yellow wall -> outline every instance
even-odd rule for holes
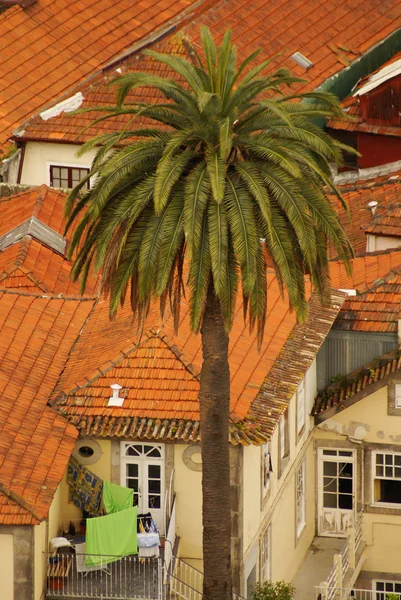
[[[79,529],[79,524],[82,518],[82,511],[71,502],[69,502],[69,487],[67,482],[66,472],[59,487],[60,489],[60,508],[59,525],[62,525],[64,530],[68,530],[68,527],[71,520],[74,524],[78,533]],[[111,441],[107,440],[95,439],[101,448],[102,454],[98,461],[91,465],[87,465],[88,469],[101,478],[111,481]]]
[[[243,451],[243,470],[244,482],[243,489],[244,589],[247,577],[255,563],[259,539],[269,522],[271,526],[271,575],[273,580],[292,580],[301,564],[315,534],[315,459],[311,432],[313,428],[313,420],[308,417],[316,391],[316,366],[314,361],[306,375],[305,389],[306,419],[304,431],[298,440],[296,433],[296,394],[289,403],[289,438],[290,446],[289,459],[280,478],[278,454],[279,450],[278,427],[273,433],[270,444],[273,471],[270,475],[270,489],[263,503],[261,497],[261,448],[253,446],[245,447]],[[306,461],[306,527],[296,540],[295,521],[295,473],[304,457]]]
[[[249,446],[244,448],[243,453],[243,546],[245,556],[250,550],[258,531],[261,512],[261,448],[258,446]]]
[[[46,577],[46,553],[48,548],[47,539],[47,522],[43,521],[40,525],[34,526],[34,600],[41,600],[44,598]]]
[[[179,551],[181,559],[202,559],[202,504],[201,481],[201,472],[191,470],[184,464],[182,456],[184,451],[189,446],[183,445],[175,444],[174,451],[175,484],[176,498],[176,533],[180,538],[180,547]]]
[[[82,157],[77,158],[76,153],[80,146],[71,144],[49,143],[27,142],[20,184],[37,185],[45,184],[50,185],[50,179],[49,164],[60,164],[85,167],[89,168],[96,152],[91,151]]]
[[[387,414],[387,386],[384,387],[344,410],[319,425],[319,429],[325,431],[332,431],[353,438],[357,438],[366,442],[385,444],[401,444],[401,430],[400,425],[401,421],[399,416],[392,416]]]
[[[363,567],[364,571],[371,571],[387,573],[400,573],[401,537],[401,509],[394,509],[393,514],[383,514],[380,508],[372,509],[377,512],[368,512],[371,499],[370,485],[372,478],[372,472],[367,463],[371,447],[365,448],[365,444],[376,444],[391,445],[391,450],[395,450],[395,445],[399,445],[398,451],[401,452],[401,417],[387,415],[387,385],[323,422],[315,430],[316,437],[321,440],[332,439],[339,441],[359,439],[360,443],[355,443],[355,449],[364,449],[364,470],[365,494],[364,501],[367,506],[363,516],[363,539],[366,544],[366,561]],[[358,480],[360,480],[361,464],[358,464]],[[380,446],[372,446],[378,449]]]
[[[0,576],[1,598],[3,600],[14,600],[14,560],[13,539],[13,535],[9,534],[0,534]]]

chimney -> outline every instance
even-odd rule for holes
[[[370,201],[367,206],[371,210],[373,217],[375,213],[377,208],[378,202],[376,201]]]
[[[110,397],[108,403],[108,407],[112,406],[117,407],[121,407],[123,406],[124,398],[119,397],[119,392],[122,388],[122,386],[117,383],[115,383],[110,386],[112,390],[112,397]]]

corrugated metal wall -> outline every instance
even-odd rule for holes
[[[322,389],[330,384],[332,378],[342,375],[346,375],[388,352],[389,352],[398,346],[397,338],[397,334],[379,334],[332,331],[328,336],[321,349],[318,355],[317,360],[318,389]]]

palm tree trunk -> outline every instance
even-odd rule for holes
[[[200,418],[202,445],[203,540],[204,579],[203,600],[231,600],[232,592],[231,553],[230,485],[229,440],[230,380],[228,358],[228,336],[224,328],[224,323],[219,302],[214,293],[213,284],[209,286],[201,333],[203,357],[199,397],[200,401]]]

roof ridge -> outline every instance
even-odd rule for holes
[[[167,347],[171,350],[176,357],[184,366],[188,372],[199,380],[200,380],[200,374],[197,368],[187,359],[185,355],[173,341],[164,333],[163,328],[157,330],[156,334],[159,339],[165,343]]]
[[[142,345],[143,335],[147,336],[145,340],[146,341],[156,336],[150,326],[145,333],[143,331],[138,340],[139,341],[131,343],[128,347],[121,349],[115,359],[111,358],[103,363],[83,379],[77,382],[75,387],[66,392],[62,390],[58,393],[56,397],[52,398],[49,403],[53,406],[58,403],[60,399],[62,399],[91,384],[104,375],[122,361],[131,353],[138,349]],[[66,362],[66,365],[70,358],[71,354],[76,342],[74,342]],[[152,335],[147,335],[149,331]],[[62,374],[61,372],[59,380],[60,380]],[[85,324],[82,329],[84,329],[86,324]],[[89,320],[90,315],[88,317]]]
[[[15,503],[25,510],[30,514],[38,521],[42,521],[43,517],[40,517],[36,512],[34,508],[25,500],[20,495],[6,487],[1,481],[0,484],[0,492]]]
[[[189,373],[199,380],[200,375],[194,365],[187,360],[185,356],[163,331],[161,328],[157,330],[154,326],[150,326],[146,331],[142,333],[137,342],[134,342],[127,347],[119,351],[115,358],[110,358],[99,366],[82,380],[76,382],[76,386],[67,392],[62,390],[50,401],[50,405],[53,406],[84,387],[92,384],[107,373],[122,361],[145,344],[152,338],[157,338],[165,344],[175,356],[184,366]]]
[[[1,289],[0,294],[6,294],[31,297],[42,298],[52,300],[75,301],[80,302],[94,301],[98,299],[98,296],[65,296],[62,294],[53,294],[49,293],[42,294],[16,291],[16,290]]]
[[[388,179],[380,181],[376,181],[373,177],[370,184],[368,180],[364,180],[359,186],[357,181],[353,182],[349,184],[346,183],[342,184],[341,183],[337,184],[342,194],[347,193],[364,191],[365,190],[370,190],[386,186],[386,185],[391,186],[401,184],[401,177],[390,173],[388,173]],[[331,194],[329,195],[335,197],[335,194]],[[384,177],[384,175],[379,176],[377,177]],[[386,165],[381,165],[379,166],[383,167]]]
[[[385,255],[389,255],[393,253],[401,253],[401,243],[400,246],[392,248],[382,249],[383,250],[367,251],[359,254],[352,259],[351,258],[351,262],[364,258],[372,256],[372,257]],[[337,258],[329,259],[329,265],[335,263],[343,264],[343,261]]]
[[[10,277],[18,270],[24,275],[46,294],[50,293],[49,292],[49,288],[41,281],[34,276],[33,272],[28,270],[27,268],[22,265],[14,263],[13,267],[7,271],[3,271],[0,275],[0,289],[3,281]],[[19,290],[12,290],[17,292]],[[3,289],[8,289],[7,287]]]

